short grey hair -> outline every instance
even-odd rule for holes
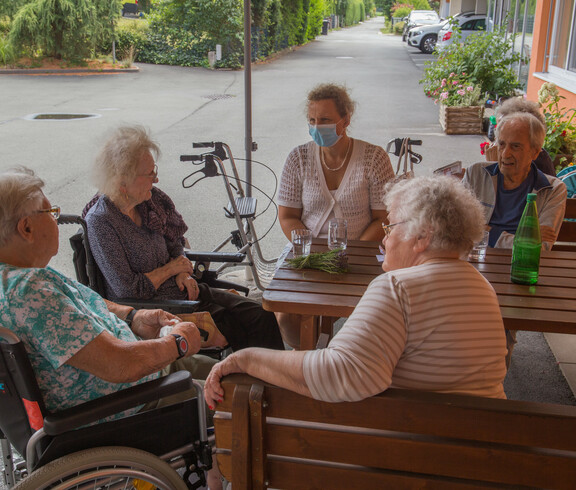
[[[160,150],[158,144],[153,140],[144,126],[135,125],[133,126],[123,126],[116,129],[106,142],[96,158],[93,169],[93,179],[100,193],[105,194],[112,198],[118,197],[120,193],[120,187],[125,179],[131,180],[135,178],[137,173],[137,167],[143,152],[149,151],[156,160],[160,157]]]
[[[329,99],[333,101],[338,112],[341,117],[349,116],[351,118],[355,110],[356,104],[351,98],[346,87],[345,86],[332,83],[324,83],[316,86],[308,93],[307,100],[307,108],[309,107],[310,103]]]
[[[533,114],[526,112],[517,112],[506,115],[498,122],[495,133],[497,139],[502,129],[509,124],[515,122],[522,122],[527,128],[529,135],[530,144],[533,149],[542,149],[546,134],[546,126]]]
[[[43,180],[36,176],[32,170],[23,166],[7,170],[0,175],[0,247],[5,247],[16,232],[18,222],[24,217],[30,214],[38,208],[45,197],[42,190],[44,186]]]
[[[415,238],[430,233],[431,239],[428,249],[436,251],[456,251],[461,256],[468,253],[475,242],[479,241],[485,228],[485,219],[482,206],[470,190],[454,177],[446,176],[437,176],[433,177],[420,177],[403,180],[397,183],[389,184],[384,200],[385,205],[389,212],[393,209],[398,222],[407,222],[401,228],[405,239]]]
[[[542,124],[546,125],[546,120],[540,109],[540,105],[536,102],[528,100],[523,97],[515,97],[505,100],[499,108],[498,106],[497,113],[499,119],[514,113],[523,112],[534,115]]]

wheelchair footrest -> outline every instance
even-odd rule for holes
[[[240,218],[253,218],[256,213],[257,203],[257,199],[253,197],[237,197],[234,201],[240,215]],[[234,218],[234,211],[233,207],[231,203],[229,203],[225,211],[228,218]]]

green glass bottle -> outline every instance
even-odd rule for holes
[[[513,243],[511,269],[511,281],[515,283],[524,284],[535,284],[538,280],[539,267],[541,248],[542,244],[536,202],[536,194],[531,193],[527,195],[527,202],[518,226]]]

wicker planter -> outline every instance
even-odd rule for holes
[[[440,109],[439,118],[442,128],[446,134],[483,134],[482,129],[484,106],[458,106],[454,107],[441,104]]]

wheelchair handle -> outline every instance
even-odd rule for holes
[[[409,139],[407,144],[419,146],[422,145],[422,140],[415,140]]]
[[[58,219],[58,224],[78,224],[82,225],[84,221],[81,217],[77,215],[67,214],[60,214],[59,218]]]
[[[215,144],[214,142],[193,142],[193,148],[212,148],[216,145]]]

